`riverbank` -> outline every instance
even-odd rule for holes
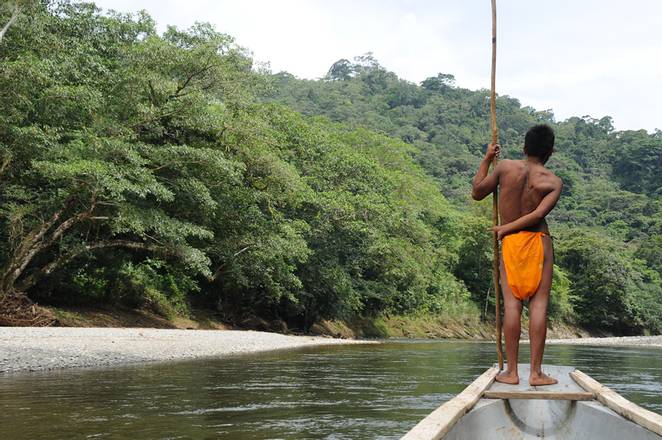
[[[347,338],[399,338],[422,339],[456,339],[479,340],[495,340],[495,328],[494,323],[482,321],[478,315],[466,314],[452,315],[388,316],[381,316],[370,319],[366,318],[347,321],[335,320],[331,321],[323,320],[313,325],[309,331],[313,334]],[[587,338],[610,336],[603,333],[593,332],[575,325],[557,322],[548,322],[548,337],[560,339]],[[524,318],[522,324],[522,339],[528,339],[528,319]]]
[[[586,345],[609,346],[639,346],[657,348],[662,348],[662,335],[656,336],[639,336],[617,337],[585,338],[561,339],[548,339],[546,344],[567,345]]]
[[[293,336],[267,332],[235,330],[194,330],[127,328],[0,327],[0,373],[47,370],[78,367],[97,367],[149,362],[181,360],[232,355],[295,348],[326,345],[374,343],[374,341],[352,340],[313,336]]]
[[[321,320],[312,325],[305,334],[316,336],[326,336],[349,339],[372,338],[384,339],[395,338],[494,340],[494,323],[483,321],[475,310],[462,310],[451,313],[444,313],[432,315],[385,315],[369,318],[356,318],[345,320]],[[56,319],[56,327],[90,327],[147,328],[202,330],[251,330],[280,333],[290,335],[303,335],[302,329],[291,328],[282,320],[269,321],[255,316],[232,322],[224,321],[210,310],[200,309],[192,310],[188,317],[174,317],[169,319],[149,311],[121,308],[45,307]],[[603,337],[612,335],[587,330],[575,325],[561,322],[550,321],[548,327],[548,337],[561,339],[578,338]],[[528,339],[528,321],[525,316],[522,323],[522,339]]]
[[[193,330],[137,328],[7,327],[0,327],[0,373],[7,373],[81,367],[98,367],[149,362],[181,360],[225,356],[266,351],[324,345],[376,343],[376,341],[332,338],[321,336],[295,336],[269,332],[246,330]],[[548,344],[615,346],[630,346],[662,348],[662,336],[549,339]]]

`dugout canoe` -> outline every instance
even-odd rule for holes
[[[490,368],[459,394],[432,412],[405,435],[401,440],[501,440],[524,439],[585,440],[595,439],[606,440],[662,440],[662,416],[636,405],[582,372],[571,367],[545,366],[545,371],[558,379],[558,384],[541,387],[530,387],[527,382],[530,366],[520,364],[518,368],[522,379],[520,385],[506,385],[493,381],[498,371],[496,367]]]

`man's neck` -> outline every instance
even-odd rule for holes
[[[539,158],[534,156],[525,156],[524,158],[524,162],[530,165],[533,165],[544,166],[544,165],[543,161]]]

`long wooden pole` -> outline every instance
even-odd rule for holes
[[[497,354],[498,358],[499,370],[503,370],[502,334],[501,311],[501,290],[499,280],[499,245],[496,232],[493,232],[493,279],[495,294],[496,334]],[[492,12],[492,53],[491,76],[491,92],[490,103],[492,143],[498,143],[498,131],[496,117],[496,0],[491,0]],[[493,214],[492,212],[493,226],[499,225],[498,200],[498,191],[496,188],[493,194]],[[493,173],[497,165],[498,157],[495,156],[492,163]]]

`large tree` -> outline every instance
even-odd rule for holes
[[[205,217],[212,214],[217,205],[211,194],[215,186],[237,178],[239,166],[215,146],[225,128],[222,118],[211,119],[207,109],[212,96],[219,104],[238,100],[241,94],[240,79],[249,79],[250,62],[229,38],[201,25],[186,33],[171,29],[162,38],[155,35],[152,20],[145,16],[101,16],[92,5],[64,3],[42,9],[30,20],[17,26],[3,53],[0,82],[3,89],[0,140],[3,156],[2,218],[5,241],[0,279],[0,294],[30,289],[35,283],[82,254],[117,247],[179,259],[199,273],[211,276],[208,258],[201,249],[202,241],[212,239],[213,233],[205,224]]]

